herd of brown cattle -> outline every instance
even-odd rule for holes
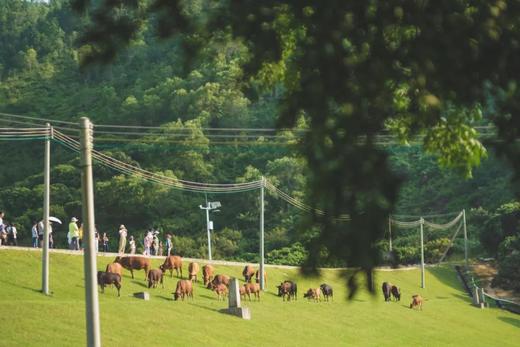
[[[198,282],[199,263],[190,262],[188,266],[188,279],[182,279],[182,260],[181,256],[169,255],[158,269],[152,269],[150,258],[142,256],[119,256],[111,263],[107,265],[105,272],[98,271],[97,281],[104,293],[104,286],[113,285],[117,288],[119,297],[123,268],[129,270],[134,280],[133,270],[144,270],[145,278],[148,282],[148,288],[156,288],[159,283],[164,287],[163,277],[166,270],[170,270],[170,277],[173,277],[174,269],[178,278],[180,273],[180,278],[173,293],[174,300],[189,298],[193,299],[193,282]],[[218,300],[224,300],[229,291],[229,277],[222,274],[214,275],[213,265],[207,264],[202,267],[203,285],[216,293]],[[246,283],[239,288],[241,297],[247,297],[251,302],[251,294],[259,302],[261,293],[260,286],[259,271],[252,266],[247,264],[243,270],[242,274]],[[316,288],[309,288],[303,297],[318,302],[323,299],[327,301],[333,298],[333,290],[331,286],[325,283]],[[278,295],[284,300],[297,299],[297,284],[291,281],[285,281],[278,286]],[[383,282],[382,289],[385,301],[391,301],[392,295],[396,302],[401,300],[400,288],[388,282]],[[422,310],[423,298],[419,295],[413,295],[410,308],[418,308]],[[267,275],[264,270],[264,284],[267,285]],[[257,283],[251,283],[254,275]]]

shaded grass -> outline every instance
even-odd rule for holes
[[[342,271],[330,270],[323,271],[320,278],[304,278],[294,269],[268,269],[268,291],[263,294],[260,302],[244,302],[252,310],[252,321],[245,321],[217,312],[228,304],[217,300],[215,294],[203,287],[202,283],[195,284],[195,297],[193,301],[172,301],[172,293],[178,278],[165,276],[165,288],[145,289],[143,270],[136,272],[133,281],[128,271],[124,272],[120,299],[115,288],[106,288],[105,294],[99,294],[103,346],[163,346],[167,345],[184,346],[202,345],[207,346],[414,346],[514,346],[518,341],[520,320],[516,315],[496,309],[481,310],[474,308],[458,282],[455,272],[449,267],[428,268],[425,290],[419,288],[419,270],[383,272],[376,273],[378,291],[374,296],[363,291],[351,301],[346,301],[346,286]],[[85,316],[83,274],[83,258],[75,255],[52,254],[50,285],[52,296],[47,297],[39,293],[41,282],[41,254],[37,252],[0,251],[0,321],[9,323],[7,329],[3,329],[0,346],[60,346],[85,345]],[[334,302],[313,303],[303,299],[304,290],[326,282],[335,288]],[[294,302],[284,302],[275,295],[275,285],[286,279],[297,280],[299,289],[298,300]],[[379,292],[380,285],[384,280],[401,285],[404,299],[400,302],[384,303]],[[408,306],[411,295],[417,293],[426,298],[423,311],[410,310]],[[241,267],[216,266],[217,272],[241,278]],[[133,298],[132,293],[144,290],[150,291],[151,300],[147,302]],[[112,259],[99,256],[98,267],[101,271]],[[160,265],[159,261],[153,260],[154,269]],[[187,263],[182,272],[187,274]]]

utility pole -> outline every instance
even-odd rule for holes
[[[87,346],[101,347],[100,330],[99,309],[97,285],[97,280],[96,276],[97,270],[94,232],[95,234],[94,200],[92,166],[92,156],[91,156],[93,137],[93,129],[92,124],[87,117],[82,117],[80,123],[80,161],[81,177],[82,199],[82,210],[84,229],[85,244],[84,259],[84,266],[86,301]]]
[[[45,142],[44,157],[44,181],[43,214],[43,224],[44,232],[43,236],[42,267],[42,293],[46,295],[50,295],[49,288],[49,231],[50,197],[50,142],[52,134],[52,128],[49,123],[46,123],[47,130],[47,134]]]
[[[261,290],[265,290],[264,267],[264,195],[265,179],[262,175],[261,183],[260,196],[260,257],[259,274],[260,286]]]
[[[465,209],[463,209],[463,223],[464,241],[464,246],[465,262],[466,272],[468,269],[468,250],[467,241],[468,243],[467,236],[467,231],[466,218]]]
[[[424,220],[421,216],[420,221],[420,228],[421,248],[421,288],[425,288],[425,275],[424,270],[425,272],[424,266],[425,268],[424,261],[424,241],[423,230]]]

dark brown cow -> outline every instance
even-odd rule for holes
[[[391,301],[391,289],[393,285],[392,284],[388,282],[384,282],[382,285],[382,293],[383,291],[385,301]]]
[[[109,263],[106,268],[106,272],[116,273],[120,275],[122,278],[122,268],[121,264],[117,263]]]
[[[225,284],[221,283],[214,286],[213,289],[217,295],[218,296],[218,300],[224,300],[228,292],[228,288]]]
[[[281,296],[283,299],[284,302],[287,295],[287,301],[290,301],[291,297],[295,300],[297,300],[297,284],[291,281],[286,281],[282,283],[281,282],[280,286],[277,286],[278,290],[278,296]]]
[[[259,272],[259,270],[257,270],[255,274],[256,279],[256,283],[260,283]],[[268,287],[267,286],[267,275],[265,271],[264,272],[264,288]]]
[[[250,302],[251,300],[251,294],[254,294],[255,297],[259,302],[260,298],[260,285],[257,283],[247,283],[243,285],[245,292],[249,299]]]
[[[391,293],[395,300],[396,301],[400,301],[400,300],[401,295],[400,288],[394,285],[392,285],[391,289]]]
[[[208,283],[207,288],[210,289],[214,289],[217,285],[222,284],[224,284],[226,287],[229,286],[229,276],[219,274],[215,276],[212,281]]]
[[[424,300],[423,299],[420,295],[417,294],[412,296],[412,301],[410,305],[411,310],[412,309],[416,307],[419,307],[420,310],[422,310],[422,305]]]
[[[251,265],[246,265],[248,266],[245,266],[242,273],[244,277],[246,283],[247,282],[251,282],[251,280],[254,274],[255,274],[255,270],[254,269]]]
[[[150,259],[146,257],[140,256],[119,256],[115,258],[114,263],[118,263],[122,265],[125,269],[130,270],[133,280],[134,278],[133,270],[139,270],[144,269],[145,273],[145,282],[147,279],[149,270],[151,269]]]
[[[114,284],[118,291],[118,297],[120,297],[121,280],[121,276],[119,274],[107,272],[98,271],[97,276],[97,281],[102,290],[102,293],[104,293],[104,289],[106,285],[113,284]]]
[[[197,275],[199,271],[199,264],[194,262],[190,262],[188,266],[189,274],[189,279],[195,281],[193,282],[198,282],[197,277]]]
[[[179,277],[179,269],[180,271],[180,278],[182,278],[183,277],[182,272],[182,258],[179,256],[167,256],[164,262],[160,267],[160,268],[164,273],[166,270],[170,270],[170,274],[172,278],[173,276],[173,271],[175,268],[177,277]]]
[[[177,283],[176,289],[174,293],[174,300],[178,300],[180,296],[184,302],[185,297],[193,299],[193,286],[191,281],[189,280],[184,280],[180,279]]]
[[[326,301],[328,301],[330,296],[331,297],[333,301],[333,289],[330,285],[323,283],[325,284],[321,284],[320,287],[322,293]]]
[[[153,269],[149,271],[148,276],[148,288],[152,288],[150,287],[156,288],[159,282],[160,284],[161,282],[162,288],[164,288],[163,277],[164,274],[162,270],[157,269]]]
[[[207,264],[202,267],[203,276],[204,286],[207,286],[213,278],[214,269],[212,265]]]

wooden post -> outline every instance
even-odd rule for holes
[[[43,225],[44,231],[43,235],[42,250],[42,293],[46,295],[50,295],[49,286],[49,232],[50,196],[50,142],[52,131],[50,124],[46,123],[48,131],[45,142],[44,157],[44,182]]]
[[[87,346],[101,347],[100,330],[99,309],[97,283],[97,270],[95,246],[95,235],[94,197],[93,188],[92,162],[91,149],[92,151],[93,132],[92,125],[87,117],[82,117],[80,124],[80,161],[81,177],[82,199],[82,215],[84,227],[85,250],[84,253],[84,268],[86,301]]]

